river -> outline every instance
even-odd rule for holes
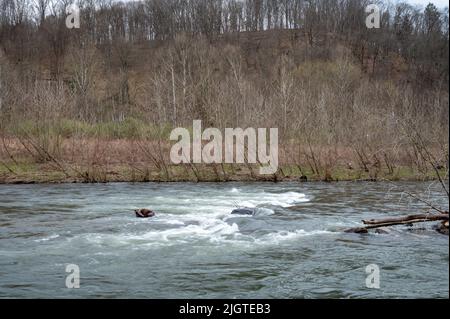
[[[361,219],[421,213],[426,207],[402,193],[406,189],[447,208],[448,200],[434,184],[417,182],[399,183],[342,182],[338,183],[226,183],[122,184],[0,185],[0,298],[449,298],[449,238],[430,229],[432,225],[408,227],[396,226],[387,234],[349,234],[342,232],[345,228],[361,226]],[[80,272],[80,289],[66,288],[66,267],[70,264],[78,265]],[[366,287],[366,266],[376,264],[380,271],[380,289]],[[158,212],[155,218],[138,220],[132,211],[136,208],[149,208]],[[256,216],[237,216],[229,214],[236,207],[260,207]]]

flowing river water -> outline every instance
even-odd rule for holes
[[[115,184],[93,185],[66,184],[58,185],[0,185],[0,298],[279,298],[449,298],[449,238],[432,230],[432,225],[421,225],[412,227],[396,226],[387,234],[349,234],[342,232],[347,228],[360,226],[363,219],[422,213],[426,207],[402,193],[406,189],[447,208],[448,200],[437,187],[426,183],[387,183],[345,182],[332,184],[320,183],[233,183]],[[366,288],[366,267],[374,263],[380,268],[380,289]],[[76,264],[80,270],[80,289],[66,288],[67,264]],[[150,219],[137,219],[132,211],[136,208],[149,208],[157,212],[157,216]],[[238,216],[229,214],[235,207],[258,207],[256,216]]]

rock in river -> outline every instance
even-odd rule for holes
[[[135,210],[136,217],[141,218],[147,218],[154,217],[156,215],[153,211],[146,209],[137,209],[139,210]]]
[[[255,215],[256,211],[255,209],[249,208],[238,208],[240,209],[236,209],[231,212],[232,215]]]

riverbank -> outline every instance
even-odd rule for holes
[[[316,174],[309,169],[299,170],[296,166],[283,165],[275,175],[257,175],[258,169],[235,165],[231,166],[209,165],[190,166],[186,165],[168,166],[166,172],[147,170],[126,165],[112,165],[95,167],[78,167],[74,169],[60,170],[47,163],[42,164],[36,163],[23,163],[18,165],[9,165],[13,172],[9,171],[4,167],[0,167],[0,184],[47,184],[70,183],[98,183],[133,182],[139,183],[144,182],[245,182],[256,181],[279,182],[287,181],[310,182],[368,181],[431,181],[436,179],[436,174],[430,170],[426,173],[417,171],[411,168],[403,167],[396,168],[393,173],[381,169],[375,177],[373,173],[357,169],[351,169],[342,167],[336,168],[325,174]],[[445,176],[445,171],[441,170],[442,175]]]
[[[61,183],[97,183],[120,182],[219,182],[242,181],[267,181],[271,182],[292,181],[424,181],[437,179],[436,173],[429,163],[421,159],[413,149],[406,147],[388,150],[369,152],[363,149],[350,146],[332,146],[323,145],[309,146],[299,141],[288,141],[279,144],[278,169],[276,174],[260,175],[260,166],[247,164],[192,164],[172,165],[169,155],[173,144],[163,139],[139,139],[73,138],[35,136],[29,135],[25,137],[3,137],[0,141],[0,184]],[[442,177],[448,176],[445,157],[438,148],[432,150]]]

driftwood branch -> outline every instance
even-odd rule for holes
[[[399,225],[408,225],[418,223],[438,221],[449,222],[449,215],[447,211],[443,214],[438,214],[440,215],[433,214],[411,215],[402,217],[377,220],[363,220],[363,223],[368,226],[358,228],[354,228],[346,230],[345,232],[350,233],[368,233],[368,230],[372,229],[385,227]]]
[[[411,215],[402,217],[377,220],[363,220],[364,225],[371,225],[371,226],[391,224],[395,225],[398,223],[412,223],[434,221],[444,221],[449,220],[449,215],[447,214],[442,214],[438,215],[434,214],[423,214],[419,215]]]

